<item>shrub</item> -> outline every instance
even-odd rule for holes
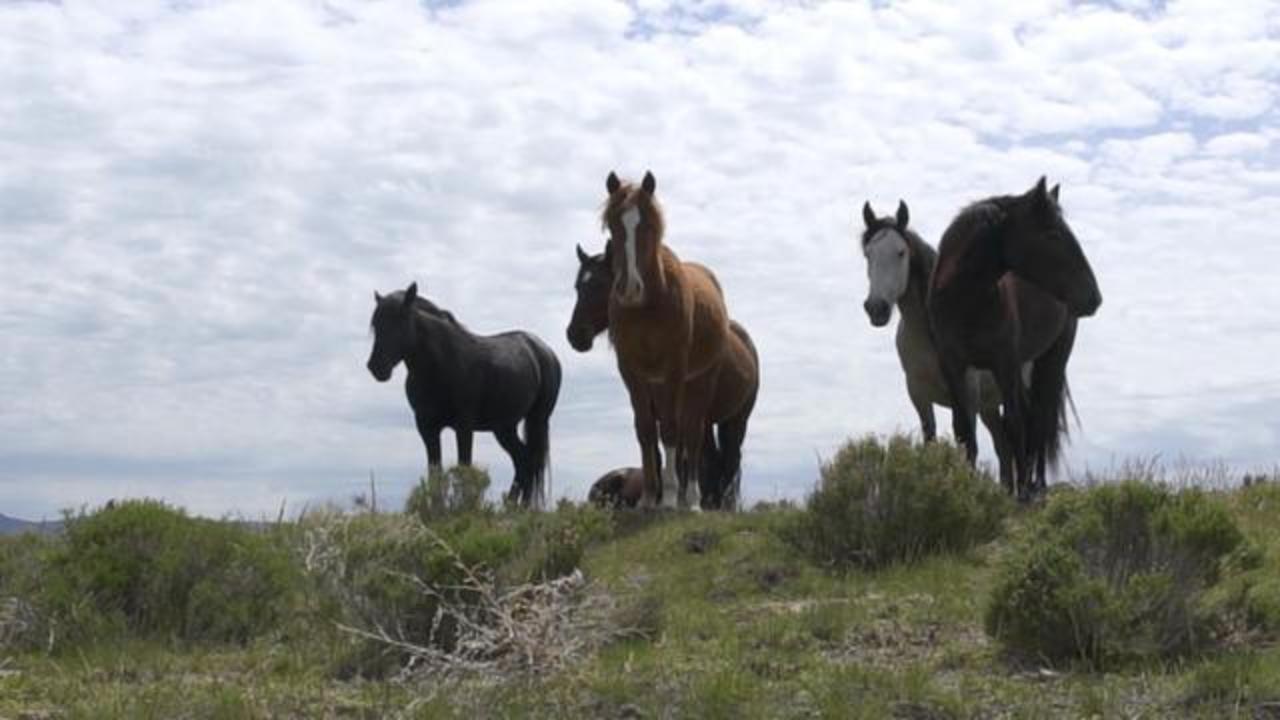
[[[493,576],[514,557],[517,546],[512,533],[492,514],[459,515],[439,520],[428,527],[415,515],[362,513],[357,515],[319,514],[302,519],[303,554],[306,567],[336,620],[344,625],[383,634],[403,642],[451,649],[457,629],[440,619],[438,592],[453,602],[464,603],[472,600],[462,588],[464,576],[460,563],[484,576]],[[400,666],[405,657],[387,653],[384,642],[359,643],[352,654],[340,661],[339,675],[380,676]]]
[[[406,513],[416,516],[426,524],[453,515],[486,511],[491,508],[484,497],[491,483],[490,477],[485,470],[472,466],[458,465],[445,470],[433,467],[412,490],[406,502]]]
[[[961,551],[997,537],[1009,508],[1009,500],[991,479],[970,467],[961,451],[945,442],[914,444],[906,436],[894,436],[884,443],[870,436],[844,445],[832,460],[823,466],[818,487],[808,498],[807,505],[784,530],[785,537],[820,563],[834,569],[877,568],[935,553]]]
[[[567,500],[562,500],[554,512],[526,514],[517,530],[516,535],[523,557],[510,575],[514,582],[543,582],[571,574],[580,564],[587,547],[608,539],[614,535],[613,514],[589,504],[578,506]]]
[[[1200,490],[1170,491],[1167,487],[1146,482],[1130,481],[1080,491],[1068,490],[1054,496],[1043,513],[1031,523],[1006,560],[986,613],[986,630],[1009,649],[1051,660],[1079,660],[1097,668],[1129,658],[1177,656],[1203,648],[1213,634],[1215,619],[1202,602],[1206,591],[1217,583],[1221,565],[1240,554],[1244,536],[1221,503]]]
[[[155,500],[112,502],[96,511],[68,518],[63,536],[50,544],[40,557],[42,581],[31,597],[32,604],[53,627],[56,640],[72,644],[95,641],[116,632],[193,642],[244,642],[272,628],[288,612],[300,579],[286,549],[264,534],[233,523],[192,518]]]

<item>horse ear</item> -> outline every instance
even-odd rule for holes
[[[584,264],[588,261],[589,257],[583,250],[580,245],[581,244],[576,244],[576,253],[580,264]]]
[[[621,182],[615,172],[611,171],[607,177],[606,182],[606,188],[609,194],[611,195],[617,192],[621,186]]]
[[[876,221],[876,217],[869,202],[870,201],[865,201],[862,211],[862,214],[865,225],[869,228],[873,226]]]
[[[1045,176],[1041,176],[1034,187],[1031,192],[1031,196],[1034,208],[1038,210],[1044,209],[1049,207],[1051,203],[1047,186],[1047,180]]]
[[[641,189],[648,195],[652,196],[656,189],[656,180],[652,172],[648,171],[647,170],[643,179]]]
[[[410,307],[416,300],[418,296],[418,287],[416,281],[409,285],[405,292],[403,302],[403,307]]]
[[[379,292],[376,290],[374,291],[375,303],[377,304],[381,303],[382,299],[382,297]]]
[[[1055,202],[1055,203],[1059,201],[1060,184],[1055,184],[1049,191],[1049,195]]]
[[[909,221],[909,211],[908,207],[904,201],[900,200],[896,215],[897,229],[905,231]]]

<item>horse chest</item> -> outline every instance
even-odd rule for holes
[[[663,333],[646,332],[642,330],[620,330],[614,334],[615,351],[620,361],[634,374],[648,381],[655,382],[664,380],[674,358],[674,349]]]

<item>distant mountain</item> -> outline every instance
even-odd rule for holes
[[[0,513],[0,535],[12,535],[27,532],[59,532],[62,527],[62,521],[50,521],[34,522],[11,517]]]

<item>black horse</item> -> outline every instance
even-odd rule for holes
[[[1014,489],[1023,500],[1044,487],[1045,465],[1055,465],[1067,427],[1065,410],[1071,401],[1065,372],[1074,344],[1078,318],[1094,316],[1103,301],[1094,273],[1061,210],[1057,185],[1049,189],[1043,176],[1032,189],[1021,195],[991,197],[968,206],[954,219],[943,234],[927,300],[929,319],[946,381],[953,400],[953,431],[973,463],[978,450],[965,386],[966,369],[972,367],[992,372],[1001,391],[1003,424],[1014,460]],[[1031,368],[1029,382],[1025,375],[1029,363]]]
[[[507,499],[526,505],[545,500],[545,474],[548,466],[549,424],[561,384],[561,365],[552,350],[534,335],[516,330],[486,337],[472,334],[449,313],[419,295],[416,282],[404,290],[382,296],[375,292],[376,305],[371,321],[375,341],[366,367],[378,382],[388,381],[395,366],[403,360],[407,369],[405,391],[427,452],[429,468],[441,467],[440,433],[445,427],[455,430],[459,465],[471,464],[473,431],[491,432],[512,460],[516,474]],[[524,440],[519,437],[517,426],[524,420]]]

